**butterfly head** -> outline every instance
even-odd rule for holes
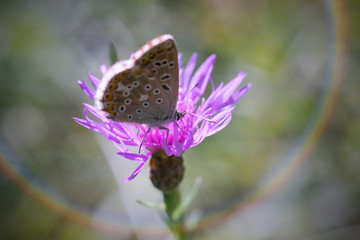
[[[175,121],[181,120],[185,115],[185,112],[180,112],[176,111],[175,116]]]

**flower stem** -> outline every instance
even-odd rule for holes
[[[187,236],[186,230],[183,221],[183,217],[177,218],[175,218],[173,213],[179,204],[180,202],[181,196],[179,191],[177,187],[176,189],[170,192],[166,193],[163,192],[163,196],[165,205],[165,210],[168,217],[167,225],[168,225],[177,240],[183,240],[188,239]]]

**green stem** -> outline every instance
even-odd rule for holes
[[[183,218],[181,217],[177,219],[174,218],[174,214],[173,214],[175,210],[178,206],[180,202],[181,197],[180,193],[178,189],[175,189],[175,190],[169,193],[163,193],[163,195],[165,206],[165,210],[168,217],[168,223],[167,223],[169,227],[175,236],[177,240],[183,240],[187,239],[186,230],[183,222]]]

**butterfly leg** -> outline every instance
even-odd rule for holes
[[[180,130],[186,135],[188,134],[179,126],[179,125],[175,120],[175,123]]]
[[[141,142],[139,149],[139,153],[140,153],[142,145],[144,141],[146,136],[149,132],[151,129],[151,127],[149,127],[144,136]]]
[[[161,126],[157,127],[160,129],[166,130],[167,134],[166,135],[166,144],[167,142],[169,133],[169,129],[165,127]]]

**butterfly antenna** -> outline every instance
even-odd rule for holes
[[[196,83],[188,92],[184,98],[184,99],[178,109],[180,109],[182,105],[183,105],[185,101],[189,96],[192,91],[198,86],[198,83]],[[189,114],[197,117],[201,119],[203,119],[212,123],[215,123],[215,121],[214,121],[209,118],[202,117],[196,114],[190,112],[186,112],[184,113]],[[178,124],[178,127],[182,130],[179,126]]]
[[[217,123],[209,118],[206,118],[196,114],[190,112],[186,112],[186,113],[194,116],[207,121],[213,123]]]
[[[176,120],[175,123],[180,130],[186,135],[188,135],[180,126],[177,122]]]

